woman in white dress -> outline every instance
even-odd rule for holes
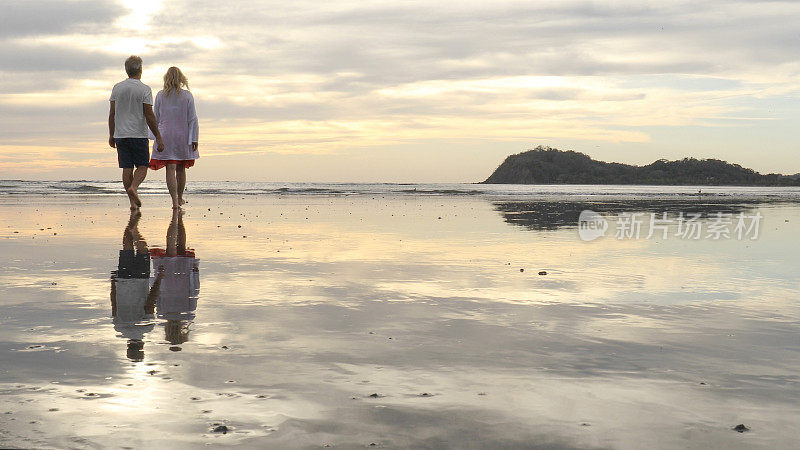
[[[199,274],[199,262],[193,249],[187,248],[186,243],[186,232],[183,220],[183,211],[173,210],[172,220],[167,231],[166,243],[166,249],[150,248],[150,254],[154,273],[164,274],[156,294],[157,317],[166,320],[165,329],[166,338],[172,345],[180,345],[187,341],[191,325],[194,319],[198,300],[200,283]],[[155,277],[153,283],[160,281]]]
[[[164,143],[163,151],[154,146],[149,166],[154,171],[166,166],[166,182],[172,199],[173,209],[179,209],[185,202],[183,198],[186,182],[186,169],[193,166],[195,160],[199,158],[198,147],[198,141],[199,129],[193,96],[189,90],[187,79],[179,68],[173,66],[169,68],[164,76],[164,87],[156,96],[153,108]]]

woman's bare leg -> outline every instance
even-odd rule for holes
[[[186,251],[186,232],[185,227],[183,221],[183,216],[182,212],[178,216],[177,238],[176,241],[176,250],[182,253]]]
[[[171,221],[167,231],[167,247],[166,252],[167,256],[173,257],[177,255],[178,245],[178,225],[181,212],[177,209],[174,208]]]
[[[170,194],[172,199],[172,204],[173,208],[179,208],[181,204],[179,200],[178,189],[176,174],[176,164],[166,164],[166,183]]]
[[[176,166],[176,172],[177,184],[178,198],[179,204],[182,205],[186,203],[183,199],[183,194],[185,190],[186,182],[186,168],[181,164]]]

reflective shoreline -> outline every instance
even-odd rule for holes
[[[129,353],[129,337],[114,327],[108,274],[117,269],[131,218],[121,198],[1,200],[0,209],[0,361],[0,445],[21,447],[130,446],[200,447],[209,444],[293,448],[316,447],[489,447],[662,448],[687,447],[791,447],[797,440],[800,420],[797,335],[800,330],[800,270],[794,260],[800,249],[800,207],[787,203],[711,205],[710,210],[762,211],[764,232],[756,241],[617,240],[610,236],[590,243],[580,241],[572,216],[583,204],[499,202],[476,196],[422,197],[194,196],[184,215],[174,218],[165,196],[149,196],[131,239],[135,257],[137,234],[148,244],[148,296],[159,273],[152,252],[178,255],[180,235],[202,265],[194,292],[193,265],[168,271],[177,275],[174,292],[187,292],[156,305],[141,338],[143,354]],[[601,211],[661,211],[664,203],[591,204]],[[177,334],[167,331],[172,312],[183,322]],[[708,207],[690,202],[670,205],[671,210]],[[751,429],[741,434],[730,429],[741,422]],[[224,423],[229,433],[212,432]]]

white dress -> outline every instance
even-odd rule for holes
[[[182,255],[172,257],[159,255],[152,256],[153,273],[158,273],[162,266],[164,270],[164,276],[161,281],[156,304],[159,318],[170,320],[194,320],[199,292],[199,260],[194,256],[193,252],[189,251]],[[152,278],[151,283],[156,279]]]
[[[162,152],[157,151],[157,145],[154,141],[151,155],[152,159],[164,161],[169,160],[194,160],[199,158],[199,153],[192,150],[192,142],[198,142],[199,129],[193,96],[188,90],[182,90],[166,95],[163,90],[158,92],[154,104],[154,112],[165,147]],[[151,140],[156,138],[152,135]]]

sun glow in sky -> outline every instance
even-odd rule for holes
[[[708,1],[612,2],[582,1],[418,1],[372,2],[345,0],[328,2],[105,0],[0,0],[0,178],[51,179],[116,179],[116,156],[106,144],[108,97],[112,85],[125,77],[122,65],[128,54],[140,54],[145,64],[143,79],[157,93],[165,68],[177,64],[189,77],[201,120],[201,161],[191,170],[194,179],[234,179],[284,181],[481,181],[508,155],[539,145],[582,151],[598,159],[640,164],[661,158],[710,157],[728,160],[764,172],[800,173],[795,132],[800,122],[799,3],[793,2]]]

